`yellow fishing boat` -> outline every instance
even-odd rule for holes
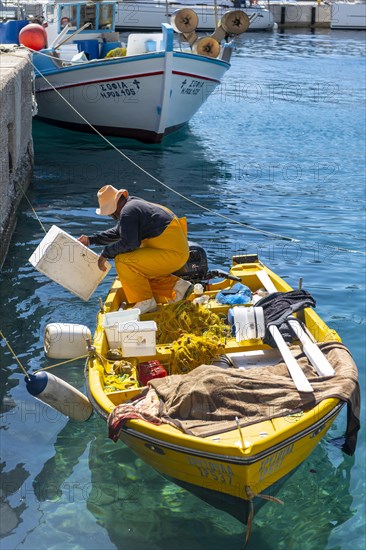
[[[116,332],[113,336],[105,319],[128,315],[129,310],[119,310],[126,297],[117,278],[97,316],[97,327],[87,363],[87,379],[88,397],[95,411],[108,422],[110,438],[121,440],[149,465],[163,475],[213,505],[246,522],[254,505],[263,503],[262,497],[273,500],[279,484],[307,458],[327,432],[346,402],[349,414],[344,450],[353,453],[358,426],[358,394],[357,369],[348,350],[344,347],[337,333],[325,324],[308,304],[309,295],[303,290],[295,291],[282,279],[264,265],[254,255],[234,256],[229,274],[200,272],[186,275],[195,285],[195,291],[185,300],[171,305],[159,305],[158,311],[113,326]],[[280,323],[274,324],[267,306],[271,298],[280,298],[281,314],[293,331],[291,341],[283,336]],[[151,379],[146,386],[141,378],[141,365],[152,365],[152,372],[158,363],[168,375]],[[244,287],[247,303],[233,305]],[[155,326],[156,343],[151,343],[149,330]],[[253,313],[265,316],[258,323],[250,317]],[[287,301],[297,293],[301,303]],[[220,282],[212,282],[211,276],[221,275]],[[286,308],[290,304],[291,316]]]

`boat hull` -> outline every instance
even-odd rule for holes
[[[329,429],[346,402],[339,393],[323,398],[315,405],[302,408],[292,401],[279,414],[275,414],[275,404],[269,399],[267,408],[258,421],[247,422],[241,427],[220,425],[196,435],[190,431],[178,430],[170,423],[146,421],[144,417],[130,415],[131,410],[115,410],[116,406],[126,404],[142,394],[139,388],[103,391],[104,375],[97,358],[88,363],[87,385],[88,397],[95,411],[108,422],[110,438],[119,439],[147,464],[168,479],[185,488],[212,505],[225,511],[245,523],[252,508],[262,504],[263,497],[274,496],[280,484],[306,460]],[[240,278],[243,284],[255,292],[263,282],[259,274],[264,270],[278,292],[289,292],[291,287],[252,256],[238,256],[233,258],[233,264],[230,273]],[[333,342],[336,348],[340,340],[338,335],[321,320],[311,308],[306,308],[302,320],[316,342]],[[251,354],[257,357],[270,352],[261,341],[245,340],[238,342],[230,338],[224,342],[221,352],[228,354]],[[97,352],[103,356],[107,353],[108,347],[102,327],[105,313],[100,312],[97,321],[97,330],[94,340]],[[124,299],[123,289],[120,282],[116,280],[107,298],[108,307],[114,312]],[[169,344],[160,343],[157,349],[157,355],[148,358],[157,359],[164,365],[170,365],[172,351]],[[225,317],[229,306],[222,305],[213,298],[210,310]],[[249,407],[248,414],[257,414],[264,403],[260,393],[253,400],[253,405],[258,402],[258,409]],[[207,296],[215,297],[225,283],[210,284]],[[264,364],[269,367],[268,355]],[[247,383],[253,383],[250,376]],[[275,384],[281,384],[280,378]]]
[[[94,131],[93,127],[103,134],[132,138],[147,142],[160,142],[164,137],[187,123],[216,88],[230,65],[224,61],[206,58],[192,54],[177,52],[160,52],[155,54],[139,55],[111,60],[100,60],[43,73],[45,78],[39,74],[36,78],[36,95],[39,118],[50,123],[73,129],[90,132]]]
[[[331,6],[331,21],[330,25],[332,29],[366,30],[366,2],[333,2]]]
[[[240,457],[230,456],[206,452],[203,445],[197,448],[165,442],[162,438],[156,439],[141,431],[132,420],[121,430],[120,439],[145,462],[165,477],[186,488],[210,504],[224,510],[246,524],[248,515],[250,496],[260,494],[275,495],[282,480],[290,475],[311,454],[315,447],[329,429],[343,405],[336,400],[332,400],[327,413],[323,414],[309,427],[286,437],[283,441],[257,454],[244,454]],[[254,499],[257,504],[259,499]]]

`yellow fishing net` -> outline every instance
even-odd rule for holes
[[[119,47],[112,50],[111,50],[106,54],[105,58],[120,57],[126,56],[127,49],[124,47]]]
[[[157,344],[170,344],[171,354],[169,365],[166,365],[170,374],[184,374],[203,364],[209,364],[214,357],[222,353],[225,346],[225,339],[231,335],[229,326],[224,323],[225,316],[221,317],[203,306],[183,301],[165,306],[153,317],[157,324]],[[129,389],[138,385],[136,373],[137,360],[132,358],[127,361],[116,359],[123,359],[118,350],[111,350],[106,357],[110,361],[114,361],[112,369],[103,367],[104,391],[108,393],[115,391]]]
[[[230,333],[230,327],[224,323],[222,318],[205,307],[188,302],[180,302],[163,307],[155,318],[158,327],[157,336],[157,342],[163,344],[170,343],[172,354],[169,368],[170,374],[184,374],[205,363],[209,363],[214,357],[220,353],[226,339]]]
[[[134,387],[138,387],[138,384],[136,370],[136,361],[134,360],[131,362],[123,360],[115,361],[112,367],[112,373],[104,374],[104,391],[107,393],[124,390],[130,389]]]
[[[187,333],[206,338],[204,339],[217,338],[225,338],[230,332],[230,327],[224,323],[223,318],[212,312],[208,308],[188,302],[179,302],[165,306],[158,312],[154,318],[158,326],[157,335],[157,344],[164,344],[171,343]]]
[[[186,334],[174,342],[171,345],[172,355],[169,367],[170,367],[170,374],[183,374],[187,373],[200,365],[207,363],[210,364],[211,360],[220,353],[224,345],[222,342],[215,338],[213,339],[192,334]]]

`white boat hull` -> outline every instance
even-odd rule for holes
[[[335,29],[366,30],[366,2],[333,2],[331,8],[331,28]]]
[[[228,0],[227,2],[218,2],[217,11],[216,15],[214,5],[208,2],[195,4],[193,0],[191,3],[183,2],[168,2],[168,10],[166,10],[166,1],[151,1],[129,0],[127,1],[117,2],[117,11],[115,25],[117,30],[123,31],[138,30],[156,30],[161,28],[161,24],[165,22],[170,23],[170,19],[174,12],[183,8],[190,8],[194,10],[198,16],[199,20],[197,31],[211,31],[215,29],[223,14],[228,11],[233,9],[233,3]],[[272,13],[263,7],[258,6],[256,7],[240,7],[249,17],[255,14],[258,14],[251,22],[248,31],[259,30],[272,30],[274,26],[274,19]]]
[[[215,59],[210,59],[190,53],[162,51],[157,53],[104,60],[99,60],[44,73],[46,80],[40,75],[36,76],[36,96],[38,107],[38,118],[54,124],[72,129],[90,132],[94,131],[88,123],[104,134],[137,139],[146,142],[159,142],[167,135],[188,122],[218,85],[229,66],[228,62]]]

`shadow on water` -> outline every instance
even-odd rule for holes
[[[111,142],[121,153],[114,149],[100,137],[53,128],[54,139],[49,143],[49,126],[40,122],[34,122],[36,164],[33,191],[40,195],[37,199],[42,200],[44,196],[51,196],[73,206],[73,197],[77,196],[74,203],[94,207],[96,202],[96,192],[103,185],[108,183],[118,186],[125,185],[131,193],[142,194],[144,198],[163,201],[172,207],[177,206],[186,208],[186,203],[172,192],[159,183],[156,179],[180,193],[190,196],[196,193],[211,197],[210,185],[217,185],[217,181],[228,175],[230,165],[214,155],[207,147],[205,140],[193,134],[188,126],[167,138],[163,145],[149,145],[130,140],[113,138]],[[77,155],[70,155],[70,149],[77,151]],[[124,158],[123,154],[127,155],[133,163]],[[51,153],[57,148],[57,156]]]
[[[4,462],[0,464],[1,487],[0,504],[0,539],[6,536],[14,530],[22,522],[22,515],[27,506],[24,501],[17,506],[11,505],[11,500],[16,494],[26,479],[28,478],[29,474],[25,469],[22,463],[17,464],[15,468],[7,472],[3,471],[6,466]]]
[[[221,194],[227,186],[227,182],[235,178],[235,170],[225,158],[217,154],[214,144],[192,133],[188,126],[167,138],[163,145],[148,145],[125,139],[113,139],[112,144],[131,159],[131,163],[99,137],[53,128],[55,137],[49,142],[48,125],[40,122],[34,122],[36,163],[34,182],[29,194],[32,202],[46,227],[54,223],[66,228],[73,235],[104,230],[109,221],[95,215],[96,193],[101,186],[108,184],[129,189],[130,193],[168,206],[179,215],[187,215],[190,233],[199,232],[202,240],[210,244],[229,222],[219,220],[215,215],[200,208],[196,203],[231,217],[231,206],[223,203]],[[70,149],[74,150],[76,155],[70,155]],[[53,149],[57,149],[57,155],[52,154]],[[182,195],[189,198],[191,202],[185,200]],[[217,242],[213,249],[217,249]]]

